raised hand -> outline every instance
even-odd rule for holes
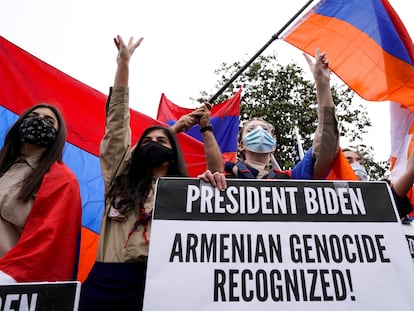
[[[207,103],[204,103],[203,105],[194,110],[191,114],[195,119],[196,120],[196,124],[198,123],[201,129],[202,128],[210,125],[211,108],[211,104]]]
[[[199,124],[200,128],[205,127],[210,125],[210,117],[211,113],[210,112],[211,106],[209,103],[205,103],[190,113],[182,116],[171,128],[177,133],[189,130],[193,125]]]
[[[330,76],[330,72],[328,59],[325,52],[320,53],[320,49],[316,49],[315,63],[308,54],[303,54],[308,63],[312,73],[316,82],[318,82],[322,80],[328,80],[329,82]]]
[[[118,64],[121,62],[129,62],[130,59],[135,50],[141,43],[143,39],[141,36],[135,43],[133,37],[129,38],[128,45],[125,44],[121,36],[117,35],[114,39],[114,42],[118,50],[118,54],[117,59]]]

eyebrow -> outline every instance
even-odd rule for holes
[[[166,136],[159,136],[153,137],[149,136],[145,136],[143,140],[145,141],[146,140],[153,140],[155,138],[157,140],[165,140],[169,141],[169,138]]]
[[[57,121],[57,118],[53,116],[49,115],[44,115],[44,118],[53,119],[51,120]],[[39,112],[33,111],[29,113],[28,116],[32,116],[33,115],[38,116],[41,114],[37,113]]]

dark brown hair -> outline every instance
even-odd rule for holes
[[[34,106],[24,111],[10,129],[6,135],[3,147],[0,152],[0,176],[4,174],[21,155],[21,150],[22,144],[18,133],[18,129],[24,119],[32,112],[38,108],[49,108],[55,115],[58,122],[58,128],[55,141],[46,149],[39,160],[39,164],[27,177],[23,182],[23,185],[18,198],[24,201],[27,201],[33,198],[40,186],[44,176],[49,170],[52,164],[59,160],[61,160],[64,146],[66,141],[66,126],[62,115],[56,107],[42,103]]]

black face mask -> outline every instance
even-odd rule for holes
[[[19,138],[22,143],[31,144],[47,147],[51,145],[55,141],[57,132],[56,128],[48,121],[43,118],[39,117],[28,117],[22,121],[18,129]]]
[[[150,169],[155,168],[166,162],[172,161],[174,154],[173,150],[158,143],[152,141],[142,146],[137,150],[135,152],[135,160],[138,161],[144,166]]]

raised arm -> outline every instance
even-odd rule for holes
[[[210,127],[211,107],[210,103],[205,103],[190,113],[181,117],[171,128],[177,133],[184,131],[186,131],[196,124],[199,124],[201,133],[204,143],[204,148],[206,159],[207,165],[207,169],[213,173],[218,172],[222,172],[224,168],[221,152],[218,144],[215,138],[212,127]]]
[[[209,103],[205,103],[205,104],[194,111],[193,114],[199,122],[200,130],[203,137],[204,143],[204,149],[206,157],[207,165],[207,169],[214,173],[219,172],[223,172],[224,170],[222,155],[214,134],[214,130],[211,126],[210,122],[211,112],[211,106]]]
[[[129,157],[131,142],[129,104],[129,90],[128,86],[129,70],[129,62],[132,55],[135,50],[143,40],[143,37],[134,43],[131,37],[127,46],[119,35],[113,39],[118,50],[117,59],[117,67],[114,80],[114,84],[110,91],[106,105],[106,125],[105,134],[101,142],[100,149],[100,163],[106,188],[126,163],[126,159]]]
[[[393,187],[396,193],[400,198],[404,198],[412,187],[414,182],[414,151],[412,151],[410,156],[408,160],[406,169],[404,172],[398,179],[394,184]]]
[[[321,179],[325,178],[339,150],[339,137],[338,124],[330,86],[330,71],[326,54],[326,52],[320,53],[318,48],[317,50],[314,64],[308,55],[304,54],[305,57],[309,65],[315,80],[318,105],[318,123],[313,142],[312,155],[314,160],[313,175],[313,179]]]

